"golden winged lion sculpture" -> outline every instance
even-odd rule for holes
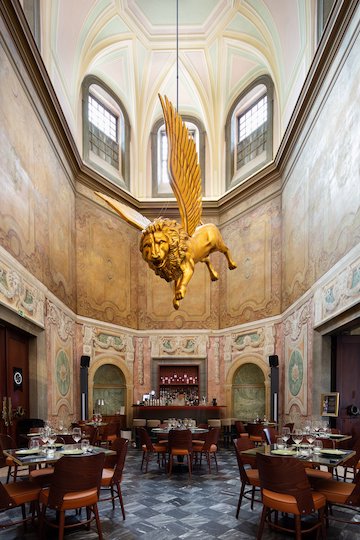
[[[219,278],[210,261],[209,254],[218,251],[225,255],[230,271],[238,266],[233,260],[217,226],[211,223],[201,224],[202,206],[202,197],[201,174],[195,143],[181,117],[175,110],[166,96],[163,98],[159,95],[164,115],[168,144],[168,164],[170,184],[177,201],[181,218],[181,226],[176,220],[159,217],[152,222],[135,210],[106,195],[96,192],[104,200],[124,219],[129,223],[142,231],[140,242],[140,248],[143,258],[157,275],[169,282],[174,281],[174,290],[173,307],[178,310],[180,301],[184,298],[188,284],[194,272],[195,264],[200,261],[207,265],[212,282]]]

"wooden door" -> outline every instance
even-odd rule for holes
[[[15,438],[17,418],[29,416],[29,363],[28,359],[29,349],[29,336],[19,330],[0,324],[0,398],[1,416],[0,425],[1,431],[9,434]]]
[[[351,433],[354,423],[359,424],[359,416],[355,417],[348,416],[347,407],[353,404],[360,408],[360,389],[359,385],[360,377],[360,335],[342,335],[336,337],[336,389],[339,393],[340,404],[339,411],[339,416],[337,420],[337,426],[342,432]]]

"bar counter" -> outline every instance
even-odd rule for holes
[[[133,405],[134,413],[134,418],[153,419],[165,420],[169,418],[190,418],[195,419],[197,423],[206,423],[209,418],[219,418],[224,417],[224,412],[227,406],[213,406],[209,405],[189,406],[176,405],[172,406]]]

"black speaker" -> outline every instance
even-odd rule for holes
[[[90,356],[81,356],[80,367],[84,367],[88,368],[90,363]]]
[[[279,364],[278,355],[270,355],[269,358],[269,366],[272,367],[278,367]]]

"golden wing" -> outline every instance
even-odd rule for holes
[[[152,222],[141,214],[135,210],[116,200],[110,197],[99,192],[93,192],[98,196],[104,200],[115,212],[119,214],[125,221],[134,226],[141,231],[145,229]]]
[[[194,140],[189,134],[188,130],[180,115],[176,112],[168,98],[164,96],[165,102],[159,94],[159,98],[163,109],[168,140],[168,167],[170,179],[170,184],[178,203],[183,227],[191,237],[196,227],[200,224],[202,210],[202,197],[201,172]]]

